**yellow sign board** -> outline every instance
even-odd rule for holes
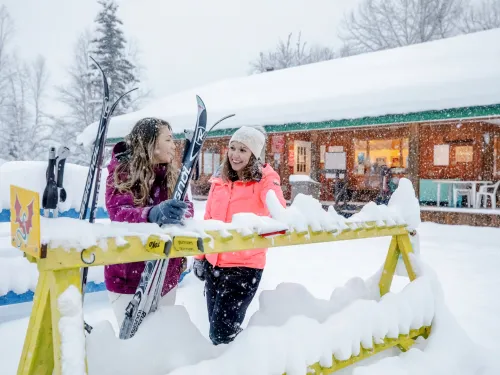
[[[40,233],[40,208],[39,193],[16,186],[10,185],[10,204],[11,226],[11,242],[13,246],[30,255],[37,258],[41,258]]]
[[[166,255],[165,252],[169,245],[169,243],[163,240],[158,236],[154,235],[151,235],[148,239],[146,244],[146,248],[149,252],[154,253],[160,255]]]
[[[176,236],[173,237],[173,245],[171,241],[164,241],[159,236],[151,235],[148,239],[146,246],[147,251],[160,255],[165,255],[168,257],[176,257],[177,253],[182,252],[184,256],[194,256],[204,252],[204,248],[203,239],[198,237]]]
[[[189,254],[193,256],[201,254],[204,252],[204,248],[203,239],[194,237],[179,236],[175,236],[173,240],[173,244],[172,255],[178,252],[184,252]]]

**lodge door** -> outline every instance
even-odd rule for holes
[[[295,156],[294,169],[294,174],[298,174],[309,175],[311,167],[311,142],[301,141],[294,141],[294,152]]]

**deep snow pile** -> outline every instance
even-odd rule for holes
[[[61,315],[58,328],[60,333],[61,343],[61,352],[62,374],[86,375],[85,358],[85,336],[84,332],[81,328],[81,323],[83,319],[82,312],[82,295],[75,286],[72,285],[63,292],[59,297],[57,303]]]
[[[259,309],[250,319],[248,326],[230,345],[212,346],[196,327],[183,306],[163,307],[155,314],[147,318],[134,338],[126,341],[118,340],[110,322],[104,321],[95,326],[94,331],[87,340],[89,374],[129,375],[140,373],[151,375],[218,374],[249,374],[306,374],[308,365],[319,361],[323,366],[331,366],[332,354],[338,359],[346,359],[359,353],[360,345],[369,349],[379,338],[392,337],[432,323],[432,332],[429,340],[420,339],[408,353],[402,353],[395,349],[379,354],[378,360],[367,360],[348,370],[355,374],[464,375],[473,374],[494,375],[493,368],[488,368],[480,349],[469,339],[445,305],[443,292],[434,271],[417,259],[413,259],[419,277],[396,294],[390,293],[380,299],[377,286],[380,271],[366,280],[354,277],[343,286],[334,289],[329,300],[315,298],[300,284],[282,283],[276,289],[262,292],[259,299]]]
[[[47,161],[11,161],[0,165],[0,210],[10,208],[10,185],[16,185],[20,187],[38,192],[42,198],[46,184],[46,177]],[[65,166],[63,185],[67,193],[67,197],[65,202],[60,202],[59,206],[61,211],[66,211],[72,208],[76,210],[80,208],[88,171],[88,167],[81,166],[76,164],[66,163]],[[102,170],[98,204],[99,208],[104,206],[105,183],[108,173],[105,167]]]
[[[132,340],[122,341],[117,339],[109,321],[101,323],[87,340],[89,373],[98,373],[111,363],[116,363],[107,374],[134,374],[146,370],[144,366],[148,362],[147,374],[163,374],[182,366],[194,365],[174,372],[176,374],[207,374],[211,373],[232,374],[237,367],[240,374],[306,374],[308,365],[320,361],[323,366],[331,366],[332,354],[342,361],[359,353],[360,347],[371,348],[385,337],[397,338],[399,334],[407,334],[410,330],[430,325],[434,317],[436,288],[433,279],[424,275],[413,283],[409,284],[398,294],[388,294],[380,299],[377,284],[380,272],[366,282],[358,278],[352,279],[343,287],[334,289],[329,301],[314,298],[302,286],[294,284],[282,284],[276,290],[262,293],[259,301],[260,309],[251,319],[247,328],[231,345],[213,348],[190,321],[185,309],[179,306],[163,308],[160,313],[146,319],[138,334]],[[141,354],[141,364],[133,358],[139,349]],[[160,354],[168,352],[168,357]]]

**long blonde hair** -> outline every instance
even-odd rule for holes
[[[117,156],[120,162],[114,173],[114,184],[116,189],[123,193],[131,193],[134,197],[134,204],[138,206],[144,206],[148,205],[150,190],[156,178],[155,170],[154,153],[158,136],[162,127],[166,127],[171,131],[173,130],[168,122],[157,118],[145,118],[138,121],[130,133],[125,138],[126,146],[126,150],[121,156]],[[178,174],[178,170],[171,162],[166,165],[166,174],[161,184],[167,189],[170,198],[172,196]]]

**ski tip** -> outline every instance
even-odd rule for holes
[[[200,96],[196,95],[197,104],[198,104],[199,111],[206,110],[205,104],[204,103]]]
[[[91,56],[89,54],[89,57],[96,65],[99,69],[100,71],[104,73],[103,69],[102,68],[98,62]]]

